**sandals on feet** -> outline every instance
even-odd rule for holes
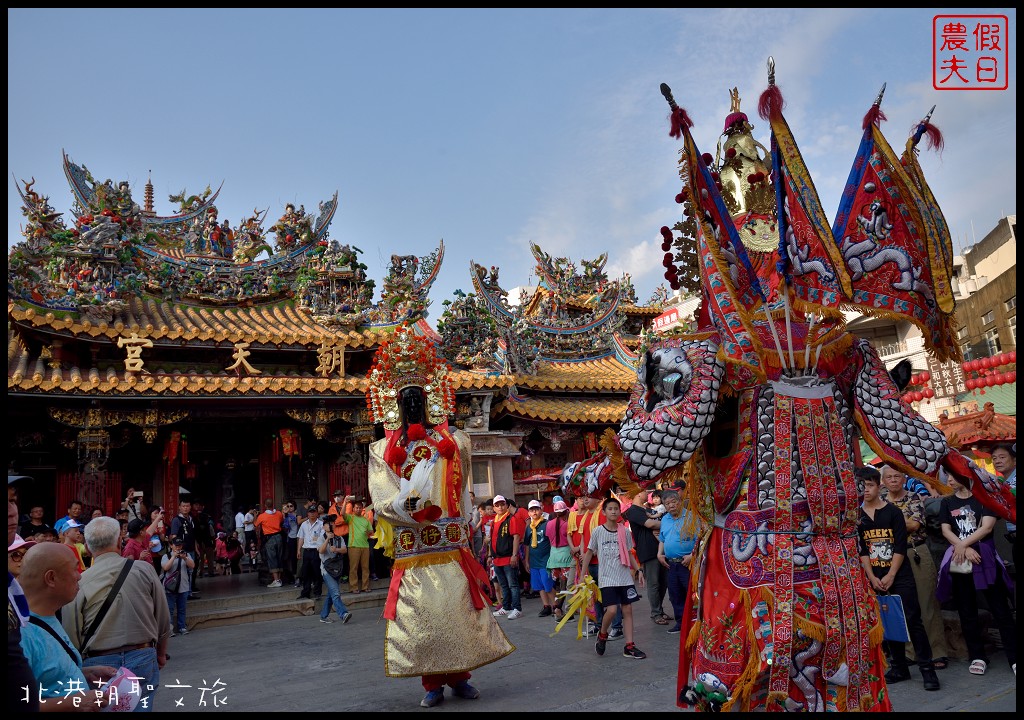
[[[970,663],[969,670],[970,674],[980,675],[984,675],[987,669],[987,665],[986,661],[979,659],[975,659]]]
[[[662,626],[667,625],[671,622],[665,615],[661,615],[651,619],[654,623]]]
[[[933,665],[936,670],[945,670],[948,666],[948,658],[944,657],[940,657],[933,660]]]

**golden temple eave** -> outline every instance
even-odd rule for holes
[[[619,310],[626,315],[649,317],[655,317],[661,314],[665,308],[659,305],[642,306],[626,304],[619,305]]]
[[[454,390],[502,390],[511,387],[515,381],[514,376],[489,373],[483,373],[466,370],[453,370],[448,374]]]
[[[244,307],[220,307],[212,308],[162,302],[150,297],[131,297],[124,309],[109,320],[95,322],[78,314],[47,311],[9,301],[8,311],[10,320],[74,337],[113,340],[124,335],[134,333],[139,337],[156,341],[194,341],[225,343],[247,342],[259,345],[313,345],[329,338],[333,344],[352,349],[371,349],[392,334],[389,328],[336,330],[322,326],[290,303]]]
[[[536,375],[515,375],[515,384],[520,387],[542,390],[607,391],[630,392],[636,380],[636,371],[620,363],[614,355],[596,360],[577,362],[548,362],[541,364]]]
[[[500,402],[492,412],[512,415],[520,418],[550,422],[588,424],[616,424],[622,420],[628,406],[629,397],[615,398],[573,398],[532,397],[528,398],[509,398]]]

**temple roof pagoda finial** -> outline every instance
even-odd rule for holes
[[[155,216],[154,203],[154,190],[151,178],[151,171],[150,169],[145,189],[143,214],[150,217]]]

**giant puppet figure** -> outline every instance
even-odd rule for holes
[[[695,331],[642,345],[636,385],[619,431],[604,439],[620,485],[646,487],[686,476],[691,502],[707,528],[700,542],[683,625],[678,684],[679,702],[707,710],[889,710],[876,601],[858,561],[857,528],[860,493],[854,475],[859,435],[886,463],[938,485],[940,468],[969,483],[976,497],[1003,517],[1016,517],[1012,499],[981,469],[947,445],[943,433],[922,418],[907,401],[870,344],[844,330],[841,309],[911,321],[921,330],[929,353],[942,360],[957,360],[960,353],[950,328],[953,306],[949,281],[951,246],[945,223],[914,156],[921,137],[942,138],[925,119],[898,158],[881,134],[881,93],[865,119],[863,138],[835,224],[830,228],[786,121],[770,63],[769,86],[758,105],[771,130],[771,151],[756,142],[735,93],[717,159],[696,149],[686,111],[676,105],[667,86],[661,87],[671,107],[672,135],[683,139],[681,158],[683,221],[663,230],[668,280],[679,286],[688,271],[675,265],[689,256],[697,262],[689,271],[702,298]]]
[[[374,421],[383,423],[386,437],[370,445],[369,489],[379,523],[379,545],[394,552],[394,568],[383,616],[387,620],[385,644],[385,674],[390,677],[421,676],[426,695],[420,705],[431,707],[443,701],[445,684],[459,697],[473,699],[480,695],[469,682],[471,670],[504,657],[515,649],[493,619],[487,592],[489,580],[469,548],[472,535],[467,512],[471,465],[470,439],[464,432],[449,429],[447,420],[454,408],[454,393],[448,380],[448,370],[427,338],[416,336],[410,327],[402,326],[377,350],[369,376],[368,405]]]

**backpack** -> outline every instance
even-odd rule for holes
[[[513,516],[510,513],[503,522],[493,531],[498,533],[494,544],[494,556],[500,558],[512,557],[514,539],[510,530],[510,523]]]

